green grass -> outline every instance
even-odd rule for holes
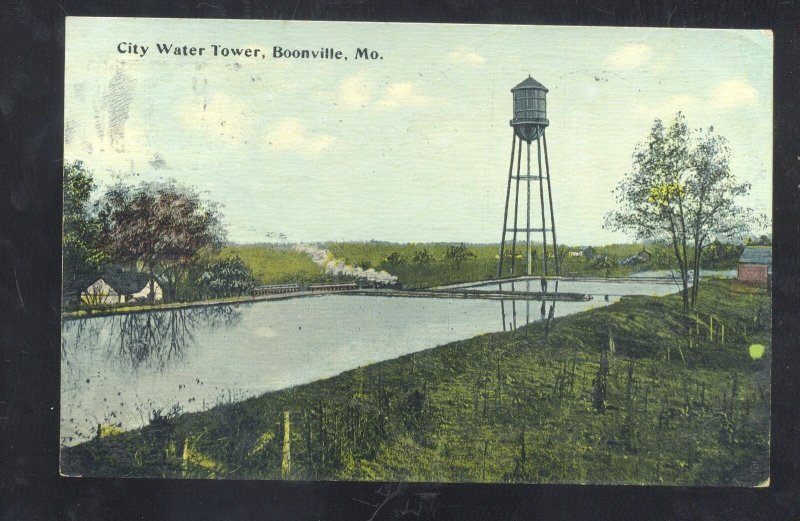
[[[444,260],[444,254],[449,243],[400,244],[372,241],[368,242],[334,242],[326,245],[333,255],[349,264],[385,270],[398,277],[403,286],[412,289],[497,278],[498,245],[466,245],[473,256],[459,264]],[[591,277],[624,277],[638,271],[672,269],[675,263],[669,248],[658,245],[648,245],[647,249],[653,254],[649,262],[624,266],[616,265],[608,269],[594,266],[588,258],[567,256],[561,261],[560,272],[562,276]],[[613,244],[594,247],[598,255],[608,256],[616,262],[638,253],[643,247],[639,244]],[[507,264],[502,277],[525,274],[526,266],[522,256],[524,245],[518,245],[514,272],[507,271],[511,264]],[[534,274],[543,272],[541,245],[535,245]],[[414,262],[414,255],[424,249],[431,253],[434,259],[428,263]],[[392,263],[387,259],[394,253],[398,254],[402,262]],[[554,273],[554,259],[548,258],[548,273]],[[568,250],[577,251],[580,247],[568,247]],[[510,263],[510,249],[505,251]]]
[[[259,284],[270,284],[297,283],[308,284],[326,280],[324,269],[313,262],[307,254],[295,251],[291,247],[272,245],[231,245],[224,248],[220,253],[219,257],[232,257],[238,255],[250,268]]]
[[[336,377],[191,414],[156,420],[147,428],[97,439],[62,452],[62,473],[101,476],[136,476],[504,482],[702,484],[756,485],[769,477],[770,299],[766,291],[730,281],[706,281],[701,290],[698,312],[705,321],[710,313],[726,328],[724,343],[693,335],[691,348],[687,331],[695,323],[682,314],[680,297],[633,297],[612,305],[555,320],[552,324],[535,323],[512,332],[484,335],[350,371]],[[282,473],[283,411],[291,411],[291,470]],[[766,345],[766,355],[754,361],[749,355],[750,344]],[[614,336],[615,354],[608,354],[609,331]],[[605,377],[600,369],[604,356],[609,365]]]

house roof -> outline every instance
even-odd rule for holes
[[[149,284],[150,279],[147,273],[133,272],[106,272],[96,274],[77,276],[67,284],[67,292],[79,292],[84,290],[99,280],[102,279],[119,294],[124,295],[135,293],[140,291]]]
[[[739,261],[740,263],[751,264],[764,264],[772,266],[772,247],[746,247]]]
[[[529,75],[527,78],[513,88],[512,92],[519,89],[529,89],[534,88],[543,90],[548,93],[548,89],[543,85],[534,79]]]

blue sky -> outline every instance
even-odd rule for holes
[[[711,126],[731,142],[733,174],[753,185],[752,194],[741,203],[771,215],[772,127],[772,37],[765,31],[464,25],[68,18],[66,39],[65,160],[83,159],[102,188],[118,180],[130,183],[168,178],[193,186],[222,205],[230,241],[261,242],[283,233],[289,241],[361,240],[497,242],[500,233],[511,142],[511,88],[530,74],[548,88],[548,145],[558,237],[565,244],[602,244],[631,240],[621,234],[602,229],[603,216],[615,205],[611,191],[630,168],[633,148],[645,139],[655,117],[670,119],[680,109],[694,128]],[[272,59],[272,46],[294,49],[336,48],[349,57],[348,61]],[[260,48],[268,58],[212,57],[212,46]],[[158,42],[206,48],[203,57],[161,55],[155,49]],[[117,52],[121,41],[149,47],[146,56]],[[381,60],[355,60],[359,46],[380,52]]]

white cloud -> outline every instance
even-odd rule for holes
[[[713,107],[719,109],[727,109],[742,105],[753,105],[757,103],[758,99],[758,93],[756,89],[745,80],[734,79],[721,82],[712,89],[711,96],[711,102]]]
[[[381,88],[377,87],[374,82],[368,79],[364,74],[360,73],[344,79],[339,85],[336,96],[337,104],[347,107],[365,107],[373,104],[383,108],[391,108],[427,105],[432,102],[432,98],[421,93],[415,84],[408,82],[390,83]]]
[[[265,137],[266,147],[273,150],[282,151],[292,150],[310,154],[316,154],[329,149],[333,144],[335,140],[333,136],[324,134],[316,135],[308,131],[301,121],[296,118],[292,117],[281,120],[270,126]]]
[[[360,73],[344,79],[339,86],[337,99],[341,105],[348,106],[364,106],[372,100],[373,95],[372,93],[373,87],[363,74]]]
[[[462,49],[462,50],[451,52],[448,55],[449,60],[455,63],[460,63],[474,65],[480,65],[486,61],[484,57],[479,54]]]
[[[394,83],[387,86],[378,104],[384,107],[395,107],[418,106],[427,104],[431,102],[431,98],[418,93],[414,84],[405,82],[401,83]]]
[[[624,45],[607,57],[605,62],[606,66],[615,69],[635,69],[647,63],[651,55],[652,48],[646,44],[637,43],[633,44],[628,44]]]

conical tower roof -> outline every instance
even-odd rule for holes
[[[543,90],[548,93],[548,89],[543,85],[534,79],[529,75],[527,78],[510,90],[514,91],[521,89],[532,89],[530,88],[541,89]]]

